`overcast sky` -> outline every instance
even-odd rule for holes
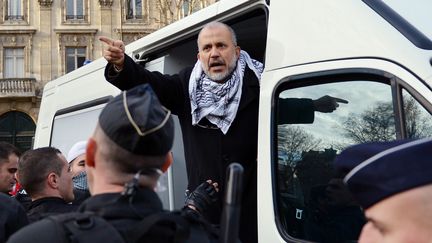
[[[400,14],[408,21],[415,26],[422,32],[426,35],[432,40],[432,0],[384,0],[384,2],[394,9]]]
[[[359,116],[363,113],[374,108],[382,102],[391,102],[391,91],[390,86],[375,82],[365,81],[354,81],[356,82],[336,83],[331,83],[287,90],[279,95],[284,98],[304,98],[317,99],[325,95],[329,95],[335,97],[347,100],[349,104],[340,104],[337,110],[331,113],[325,113],[315,112],[315,118],[313,124],[295,125],[304,129],[316,138],[321,139],[325,147],[328,148],[330,144],[337,142],[340,143],[352,143],[344,136],[343,123],[349,117],[353,115]],[[360,90],[363,92],[358,92]]]

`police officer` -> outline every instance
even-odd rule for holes
[[[173,144],[174,124],[169,110],[161,106],[155,94],[148,83],[123,92],[108,103],[102,111],[96,128],[92,136],[88,141],[85,166],[88,178],[88,184],[92,196],[79,207],[80,217],[73,216],[74,223],[69,225],[70,221],[53,217],[35,223],[25,228],[11,237],[9,242],[60,242],[67,234],[77,242],[87,242],[89,238],[94,242],[122,242],[115,238],[119,234],[124,242],[191,242],[210,242],[216,237],[211,228],[202,220],[198,212],[202,212],[214,202],[217,184],[211,181],[205,182],[199,186],[181,213],[163,213],[162,204],[154,190],[159,177],[168,167],[172,161],[170,150]],[[100,219],[88,220],[83,220],[89,212],[102,218],[108,223],[108,227],[102,227],[101,231],[96,230]],[[58,230],[57,225],[60,220],[66,228]],[[87,227],[70,228],[84,223]],[[92,227],[84,222],[95,222]],[[109,231],[112,226],[116,232]]]
[[[343,171],[349,171],[344,180],[353,195],[364,209],[368,223],[363,227],[359,242],[364,243],[378,242],[383,243],[413,242],[422,243],[432,242],[432,175],[432,165],[431,161],[432,149],[432,140],[428,139],[411,141],[407,140],[388,142],[362,144],[351,147],[340,154],[335,162],[336,168]]]

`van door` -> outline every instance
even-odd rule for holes
[[[281,69],[266,73],[263,77],[261,90],[258,177],[259,238],[261,242],[355,242],[358,238],[365,219],[363,212],[342,182],[344,175],[333,170],[334,159],[346,147],[360,143],[376,141],[389,141],[399,139],[432,137],[432,92],[428,85],[403,67],[391,62],[379,59],[368,58],[323,62]],[[347,104],[339,102],[337,108],[319,112],[314,109],[327,96],[347,100]]]
[[[184,206],[185,192],[187,185],[187,178],[183,144],[181,128],[177,116],[173,115],[175,127],[175,133],[172,151],[174,160],[167,172],[162,175],[158,182],[156,190],[163,204],[164,208],[171,210],[180,209]],[[173,74],[179,72],[182,67],[176,62],[171,59],[170,56],[164,56],[146,63],[145,68],[150,71],[158,71],[165,74]]]

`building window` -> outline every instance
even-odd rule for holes
[[[24,20],[22,1],[23,0],[7,0],[7,12],[6,19],[9,20]]]
[[[67,0],[66,3],[66,20],[83,20],[85,19],[84,8],[84,0]]]
[[[83,66],[83,64],[86,59],[86,48],[84,47],[77,47],[79,48],[71,47],[66,47],[66,72],[68,73],[82,66]]]
[[[97,29],[87,29],[83,30],[79,30],[75,32],[68,30],[64,32],[62,31],[55,31],[59,38],[59,53],[61,56],[61,65],[58,66],[59,68],[58,72],[62,74],[68,73],[82,66],[83,66],[85,60],[92,60],[93,49],[94,47],[93,42]]]
[[[4,78],[15,78],[24,77],[24,48],[5,48],[4,51]]]
[[[126,0],[126,9],[127,13],[126,14],[126,18],[127,20],[136,19],[143,19],[143,11],[142,0]]]

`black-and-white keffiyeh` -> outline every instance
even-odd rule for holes
[[[240,101],[242,92],[243,79],[246,65],[253,71],[259,80],[263,71],[263,64],[251,58],[247,52],[241,51],[236,67],[232,74],[230,79],[223,83],[219,83],[212,80],[205,74],[202,68],[201,62],[198,60],[192,71],[189,82],[189,93],[191,104],[192,125],[197,125],[200,120],[205,117],[213,124],[217,126],[225,135],[236,116]]]

